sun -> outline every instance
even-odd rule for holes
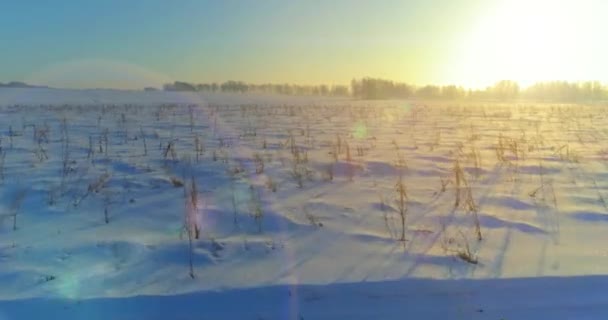
[[[586,40],[583,30],[584,23],[584,15],[580,14],[580,7],[571,2],[565,2],[549,0],[505,0],[492,7],[485,13],[481,13],[478,20],[472,24],[471,30],[460,42],[456,61],[452,61],[455,65],[453,75],[470,87],[482,87],[503,79],[515,80],[522,85],[528,85],[534,82],[548,80],[574,80],[585,75],[580,75],[581,64],[588,63],[582,60],[578,51]]]

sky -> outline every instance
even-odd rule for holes
[[[468,87],[482,87],[507,78],[525,84],[543,80],[608,80],[608,49],[603,36],[608,24],[602,16],[608,11],[608,4],[601,0],[355,0],[228,0],[216,1],[194,0],[71,0],[41,1],[25,0],[3,2],[0,15],[0,82],[21,81],[58,87],[85,88],[140,88],[177,80],[199,83],[241,80],[253,83],[348,84],[352,78],[377,77],[417,84],[456,84]]]

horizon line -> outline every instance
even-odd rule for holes
[[[243,80],[238,80],[230,79],[222,81],[193,82],[181,80],[171,80],[158,86],[153,84],[130,88],[124,87],[97,86],[91,87],[54,86],[38,83],[30,83],[16,80],[0,81],[0,89],[5,88],[22,88],[55,89],[78,90],[110,90],[139,91],[151,88],[164,92],[164,86],[179,83],[183,83],[196,86],[201,85],[211,85],[215,84],[219,85],[232,82],[241,84],[257,86],[272,85],[272,86],[285,85],[308,88],[326,86],[329,88],[338,87],[346,87],[350,89],[353,81],[360,81],[366,79],[377,80],[391,82],[396,85],[406,85],[416,89],[427,87],[434,87],[441,88],[454,87],[469,91],[475,91],[486,90],[502,82],[516,83],[521,91],[539,84],[558,83],[564,83],[581,85],[587,83],[595,83],[600,85],[601,87],[608,86],[608,83],[600,80],[566,80],[562,79],[540,80],[523,84],[520,81],[508,79],[495,80],[492,84],[478,87],[472,86],[467,86],[455,83],[440,84],[434,83],[429,83],[421,84],[390,79],[379,77],[366,76],[358,78],[352,78],[350,82],[346,83],[322,83],[310,84],[291,82],[250,82]]]

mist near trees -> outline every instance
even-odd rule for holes
[[[164,91],[190,91],[213,92],[245,93],[249,92],[258,93],[268,93],[288,95],[313,95],[343,97],[350,97],[369,100],[384,99],[397,99],[410,98],[448,100],[490,100],[505,101],[522,100],[549,101],[553,102],[598,101],[608,99],[608,88],[604,86],[598,81],[575,82],[557,81],[539,82],[527,87],[523,88],[515,81],[503,80],[484,89],[467,89],[461,86],[453,85],[432,85],[416,86],[411,84],[376,78],[365,77],[360,79],[352,79],[350,86],[322,84],[318,85],[270,84],[253,84],[240,81],[228,81],[221,83],[210,83],[194,84],[178,81],[163,86]]]
[[[270,93],[290,95],[310,95],[333,96],[349,96],[350,94],[348,86],[342,85],[305,85],[283,84],[256,84],[246,83],[242,81],[229,81],[221,83],[210,83],[194,84],[177,81],[171,84],[165,84],[162,88],[166,91],[191,91],[214,92],[245,93],[249,92],[262,93]]]

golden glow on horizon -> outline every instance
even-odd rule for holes
[[[525,86],[539,81],[552,80],[566,80],[570,81],[589,80],[597,80],[600,75],[596,70],[603,67],[597,59],[588,58],[589,51],[596,46],[591,40],[590,22],[585,21],[586,16],[578,2],[564,2],[548,0],[527,1],[523,0],[505,0],[486,12],[480,12],[479,19],[473,26],[468,36],[464,36],[458,50],[457,58],[450,61],[453,65],[447,67],[450,71],[446,76],[446,80],[469,87],[484,87],[500,80],[514,80]]]

